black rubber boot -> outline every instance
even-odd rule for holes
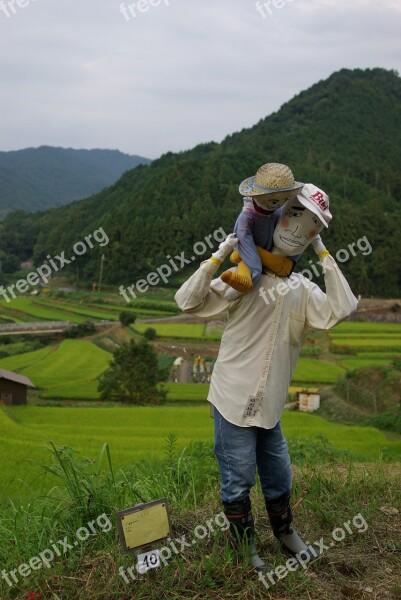
[[[293,518],[290,503],[290,494],[286,494],[276,499],[269,501],[265,499],[266,508],[268,513],[270,523],[272,527],[274,535],[279,541],[283,550],[293,556],[299,555],[301,553],[304,558],[308,557],[315,558],[317,554],[312,554],[309,548],[301,539],[296,531],[291,525]]]
[[[229,503],[223,502],[224,512],[226,517],[230,524],[229,532],[232,545],[239,557],[249,556],[251,567],[258,571],[264,571],[268,568],[257,552],[255,540],[255,531],[253,518],[251,510],[251,503],[249,497],[246,499]]]

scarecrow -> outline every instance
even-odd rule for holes
[[[285,552],[295,555],[303,552],[311,556],[312,549],[305,544],[293,526],[290,501],[292,482],[291,462],[286,441],[281,429],[281,416],[305,334],[311,330],[328,330],[353,312],[357,306],[357,301],[335,261],[319,238],[313,240],[314,251],[319,255],[324,272],[326,293],[308,279],[297,273],[281,278],[269,269],[256,268],[253,284],[249,292],[232,301],[226,295],[229,286],[219,278],[212,279],[222,261],[230,254],[237,243],[237,237],[231,233],[209,260],[203,261],[198,269],[178,290],[175,299],[181,310],[199,317],[212,318],[228,310],[228,319],[211,379],[208,398],[213,410],[215,435],[214,448],[221,476],[221,499],[225,514],[230,524],[230,536],[239,554],[249,556],[252,568],[262,572],[269,568],[258,554],[250,495],[258,471],[267,512],[274,535]],[[294,256],[294,252],[301,253],[311,241],[311,235],[328,226],[331,219],[328,196],[314,185],[290,184],[284,192],[281,182],[276,188],[282,196],[273,198],[280,203],[291,196],[284,210],[273,216],[276,227],[274,233],[275,256]],[[259,179],[256,183],[266,195],[266,186],[261,186]]]

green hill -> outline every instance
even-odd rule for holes
[[[97,192],[114,182],[126,171],[140,164],[147,164],[151,161],[146,158],[124,154],[116,150],[82,150],[42,146],[38,148],[28,148],[16,151],[0,152],[0,219],[9,212],[18,208],[31,212],[65,204]]]
[[[270,161],[287,162],[292,168],[296,179],[317,184],[330,194],[334,220],[324,239],[333,253],[366,236],[373,251],[364,256],[361,248],[343,268],[356,293],[395,297],[400,295],[401,259],[401,237],[393,234],[401,229],[401,173],[398,158],[401,145],[401,80],[396,72],[377,69],[342,70],[304,91],[253,127],[229,136],[220,144],[211,142],[179,154],[168,153],[148,166],[141,166],[124,174],[117,183],[88,199],[34,216],[18,215],[18,234],[6,218],[0,238],[0,253],[22,259],[33,253],[36,264],[41,264],[47,255],[69,250],[75,242],[102,225],[111,240],[105,248],[95,248],[77,260],[81,278],[93,278],[98,272],[100,254],[106,254],[104,281],[112,284],[131,283],[168,261],[165,256],[184,252],[191,257],[193,244],[222,226],[229,233],[242,206],[237,184],[244,178],[254,173],[261,164]],[[303,268],[314,255],[309,251],[298,267]]]

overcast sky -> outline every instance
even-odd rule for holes
[[[227,135],[252,125],[277,109],[296,94],[343,67],[356,68],[381,67],[401,71],[401,0],[262,0],[257,11],[256,0],[139,0],[122,2],[115,0],[0,0],[0,150],[13,150],[42,144],[78,148],[115,148],[125,152],[155,158],[167,151],[180,151],[211,140],[220,141]]]

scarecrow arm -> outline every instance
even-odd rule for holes
[[[212,258],[201,263],[200,267],[181,287],[175,295],[175,301],[183,312],[190,313],[200,317],[210,317],[215,316],[226,310],[232,303],[228,300],[224,299],[223,290],[216,290],[212,284],[212,276],[218,270],[218,266]]]
[[[218,250],[212,254],[212,260],[218,267],[232,251],[238,241],[235,233],[230,233],[224,241],[220,243]]]
[[[326,330],[331,328],[343,320],[356,310],[358,302],[351,290],[347,281],[332,256],[326,254],[321,261],[324,271],[326,294],[315,284],[306,279],[305,280],[308,290],[308,297],[306,311],[306,318],[307,324],[311,329]]]
[[[328,250],[326,248],[321,237],[318,233],[317,236],[313,239],[311,243],[313,247],[315,252],[318,256],[318,257],[322,259],[325,256],[330,254]]]

